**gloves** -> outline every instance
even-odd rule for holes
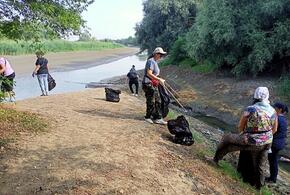
[[[163,87],[165,84],[165,80],[161,78],[159,78],[160,83]]]
[[[32,74],[32,76],[33,78],[36,74],[34,71]]]

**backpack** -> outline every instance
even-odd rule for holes
[[[111,88],[105,88],[106,97],[106,101],[114,102],[118,102],[120,101],[119,94],[121,94],[121,91],[120,90],[116,90]]]
[[[176,118],[177,119],[169,120],[167,124],[168,129],[171,134],[175,135],[173,138],[173,142],[177,144],[185,145],[189,146],[193,144],[194,143],[194,139],[193,138],[192,133],[189,128],[189,124],[185,117],[182,115],[181,115]]]
[[[138,77],[138,75],[136,71],[130,71],[127,75],[128,78],[131,79],[137,79]]]

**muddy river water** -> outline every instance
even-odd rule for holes
[[[85,89],[86,84],[93,82],[98,82],[105,79],[126,74],[134,64],[137,70],[143,69],[145,65],[145,58],[139,56],[133,55],[110,63],[94,66],[90,68],[73,70],[74,71],[65,71],[59,70],[50,72],[53,77],[56,81],[56,87],[49,94],[55,94],[68,92],[79,91]],[[21,75],[15,79],[16,83],[15,90],[16,96],[16,100],[18,100],[40,96],[41,94],[40,88],[36,77],[33,78],[30,74],[28,75]]]

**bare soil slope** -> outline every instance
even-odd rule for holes
[[[14,145],[13,149],[2,154],[0,160],[0,194],[128,194],[250,194],[236,182],[216,170],[199,159],[193,152],[198,144],[188,147],[176,145],[168,141],[168,132],[165,126],[147,124],[143,120],[145,105],[144,100],[125,94],[121,94],[121,103],[111,103],[104,100],[104,89],[93,89],[78,93],[63,94],[26,100],[17,102],[16,109],[34,112],[52,121],[52,128],[48,132],[33,136],[24,136]]]

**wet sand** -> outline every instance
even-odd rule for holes
[[[107,63],[132,55],[133,55],[139,51],[139,48],[135,48],[123,47],[125,48],[108,49],[100,51],[86,51],[66,52],[50,53],[44,56],[49,60],[49,66],[50,70],[55,71],[66,71],[87,68]],[[3,56],[8,59],[16,73],[16,75],[20,75],[32,73],[36,59],[35,55],[29,54],[31,55],[6,56]]]

